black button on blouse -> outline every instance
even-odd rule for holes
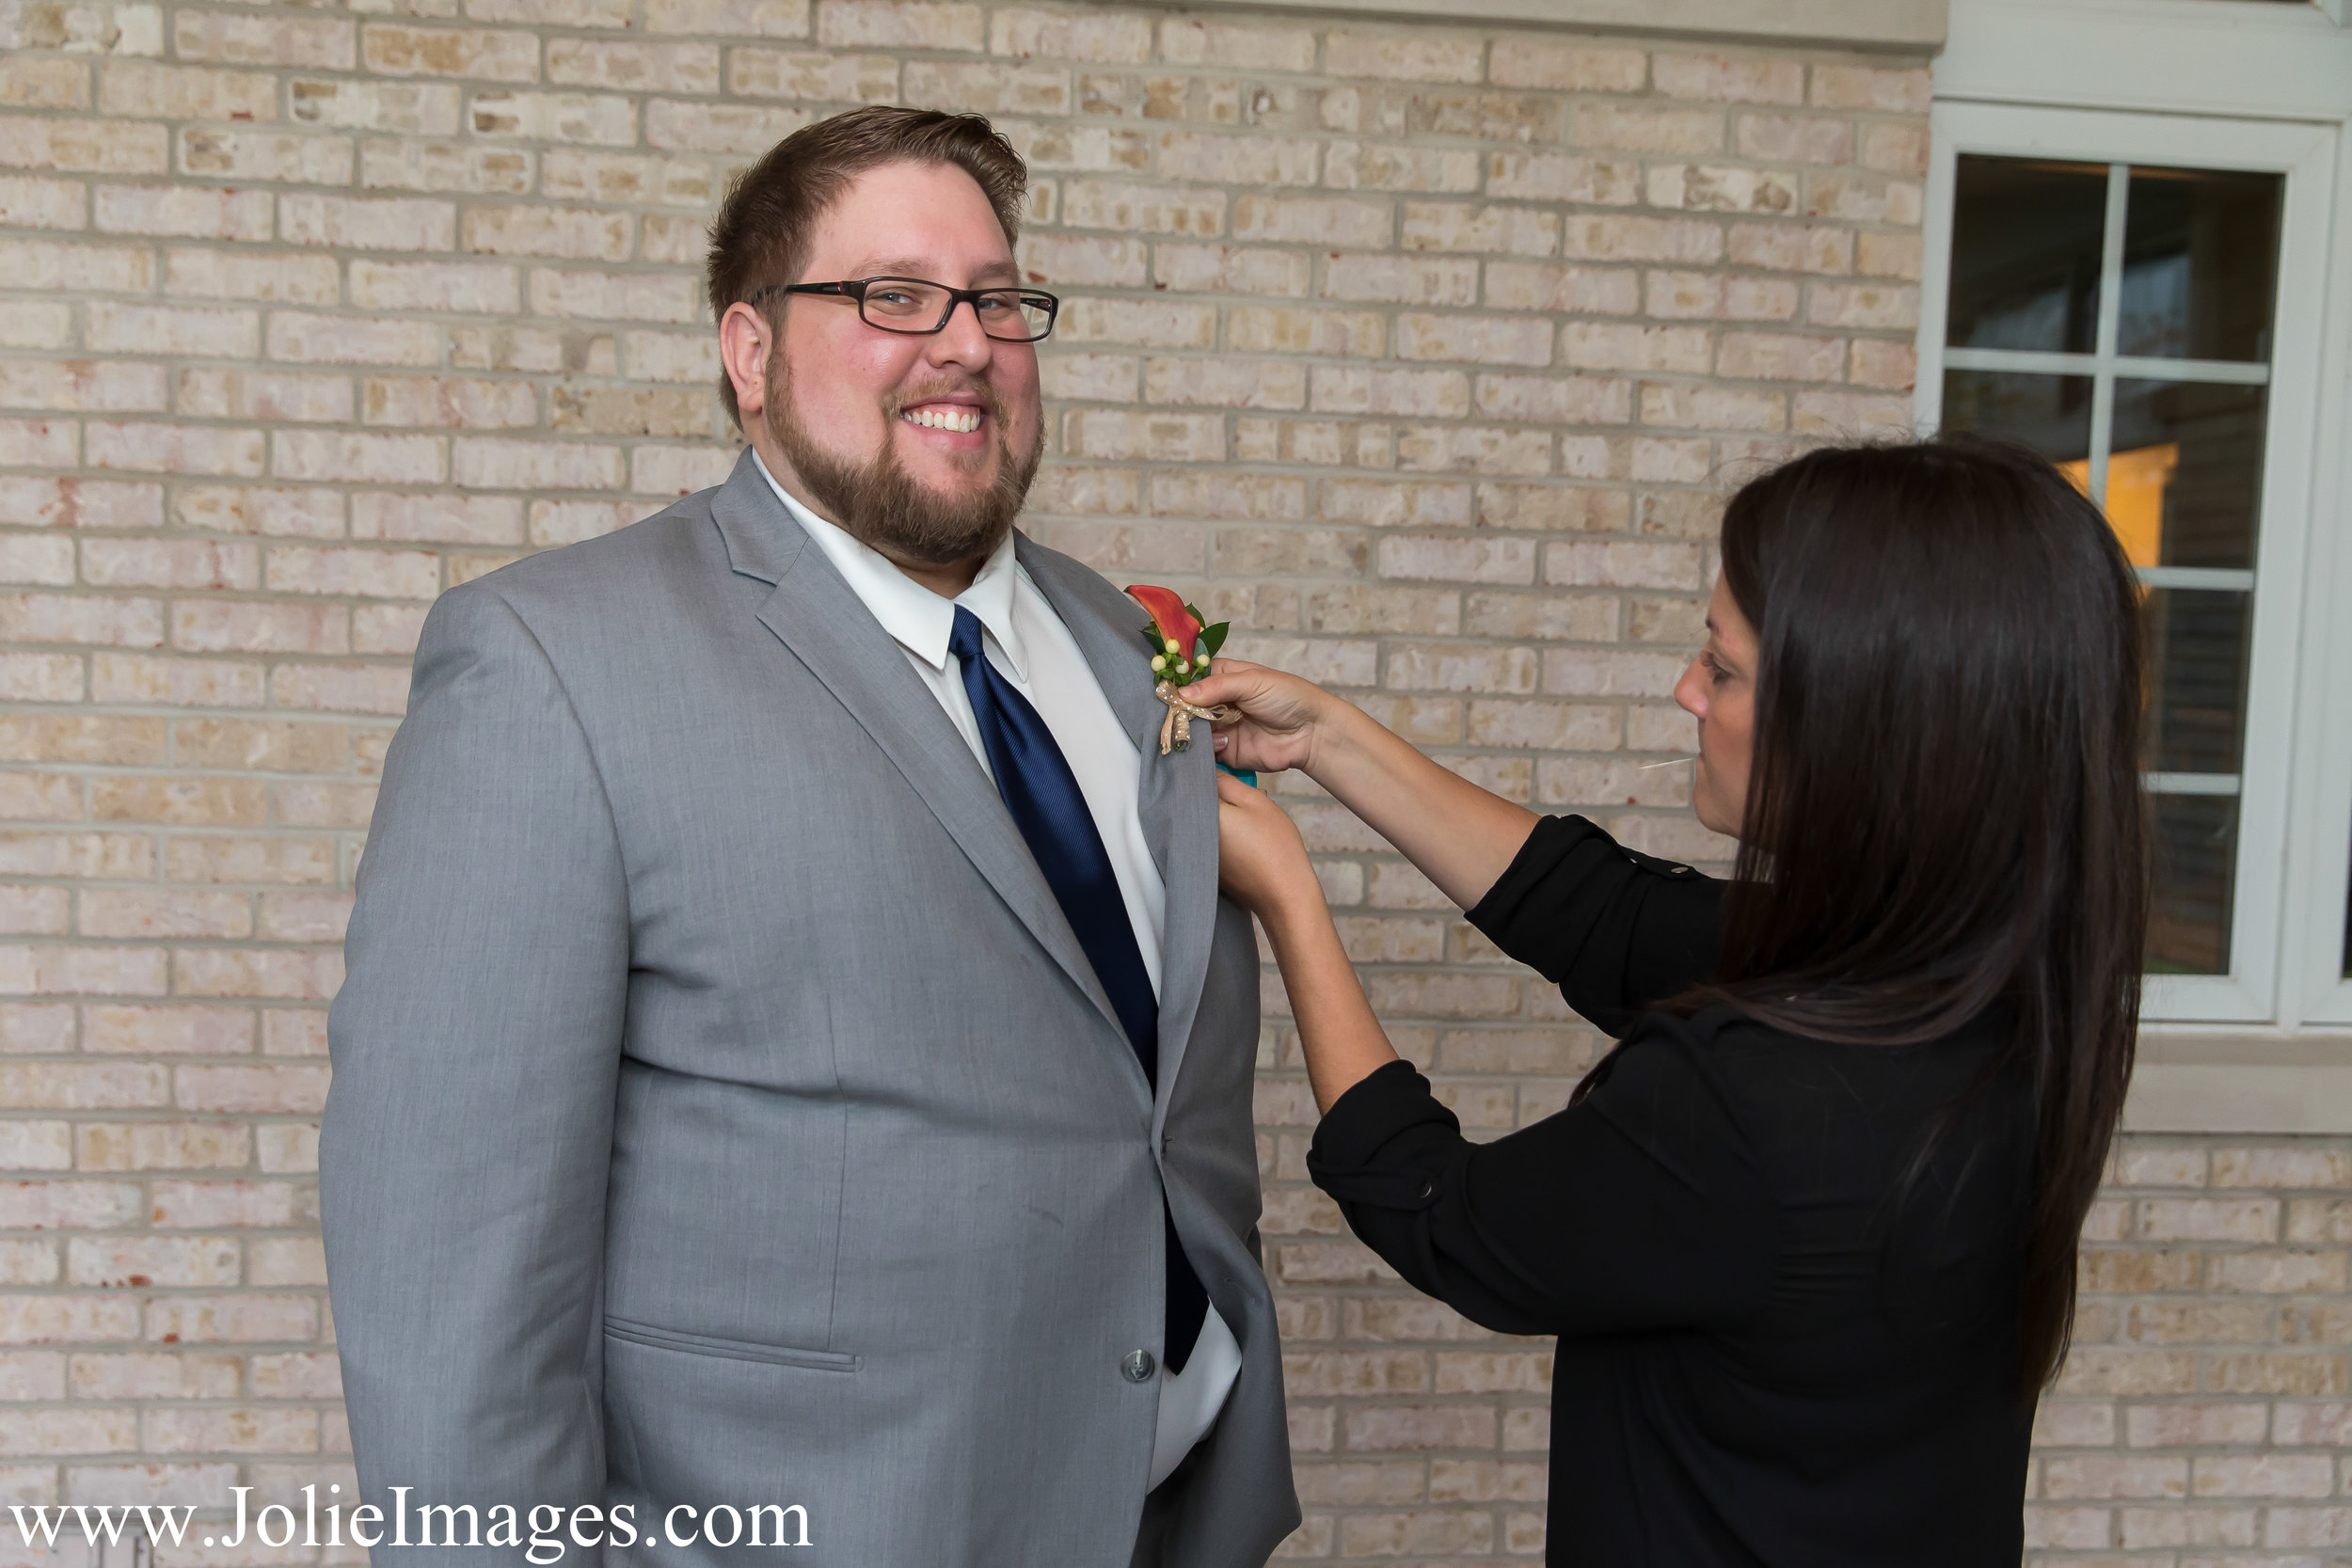
[[[1724,1007],[1685,1019],[1643,1009],[1703,978],[1712,962],[1721,883],[1625,848],[1582,818],[1547,817],[1469,919],[1507,953],[1560,984],[1569,1006],[1622,1041],[1581,1102],[1492,1143],[1471,1144],[1409,1063],[1383,1067],[1345,1093],[1317,1129],[1308,1167],[1359,1236],[1413,1285],[1492,1330],[1555,1337],[1548,1565],[1831,1568],[1848,1564],[2015,1568],[2029,1422],[2010,1402],[2018,1275],[2033,1130],[2029,1094],[2015,1074],[1964,1101],[1916,1178],[1904,1178],[1940,1112],[1970,1087],[2004,1041],[1992,1014],[1944,1039],[1920,1045],[1835,1045],[1762,1027]]]

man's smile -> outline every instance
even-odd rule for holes
[[[900,419],[925,428],[967,434],[978,431],[984,417],[979,409],[971,406],[932,404],[901,411]]]

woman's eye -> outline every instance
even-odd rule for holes
[[[1719,686],[1730,678],[1730,672],[1717,658],[1711,652],[1703,651],[1700,657],[1709,674],[1712,684]]]

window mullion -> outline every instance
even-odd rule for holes
[[[2105,211],[2088,463],[2089,494],[2093,503],[2105,509],[2115,397],[2115,364],[2120,344],[2120,315],[2130,165],[2120,163],[2109,165]]]

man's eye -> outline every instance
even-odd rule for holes
[[[988,313],[1005,313],[1013,308],[1014,302],[1010,299],[1003,296],[990,295],[982,295],[976,303],[979,309]]]
[[[901,306],[913,303],[913,296],[904,290],[877,290],[869,293],[867,297],[873,302],[885,305]]]

